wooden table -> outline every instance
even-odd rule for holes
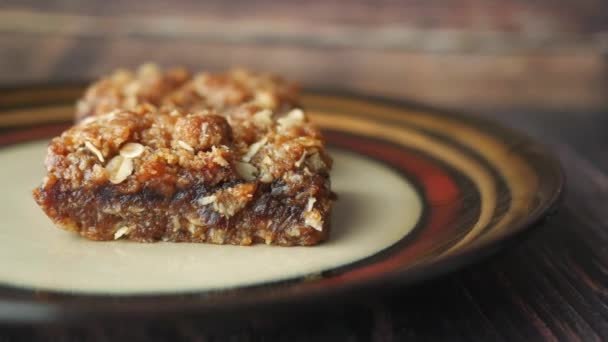
[[[168,49],[189,48],[187,58],[174,50],[157,51],[153,56],[167,63],[175,62],[219,68],[235,61],[250,65],[276,68],[313,86],[323,84],[398,97],[407,96],[448,107],[468,109],[524,131],[549,145],[561,159],[567,178],[567,189],[559,212],[529,235],[527,239],[494,257],[447,276],[391,293],[355,300],[339,307],[322,307],[279,324],[266,320],[245,322],[215,329],[202,328],[196,317],[174,320],[168,317],[155,322],[128,321],[70,326],[5,326],[0,329],[0,341],[27,340],[93,340],[112,341],[122,339],[154,341],[189,339],[202,341],[279,340],[299,341],[310,340],[330,341],[349,340],[399,341],[408,340],[518,341],[557,340],[601,341],[608,338],[608,133],[605,57],[592,44],[580,43],[575,54],[533,50],[516,46],[495,54],[482,50],[471,54],[458,50],[439,53],[412,46],[394,46],[387,50],[372,46],[318,46],[332,41],[315,40],[326,31],[303,36],[299,30],[293,36],[307,39],[298,44],[264,41],[269,37],[232,35],[233,40],[217,42],[212,36],[175,41],[170,37],[158,38]],[[120,63],[132,64],[150,55],[145,53],[159,42],[149,37],[155,33],[146,31],[143,38],[132,34],[110,39],[119,23],[110,19],[96,24],[107,29],[97,36],[84,29],[71,31],[56,23],[58,19],[74,24],[81,12],[69,12],[66,17],[49,17],[47,12],[24,10],[20,4],[8,11],[0,11],[0,18],[15,18],[17,9],[20,24],[14,27],[0,24],[0,70],[5,76],[0,81],[3,85],[90,77]],[[29,18],[38,20],[35,26],[23,24]],[[44,27],[51,31],[31,32],[37,27]],[[270,55],[280,60],[274,62],[264,59]],[[471,74],[459,71],[464,65]],[[288,61],[303,54],[304,58]]]

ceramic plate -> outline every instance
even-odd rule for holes
[[[31,199],[31,191],[42,179],[45,150],[48,139],[66,128],[72,115],[74,100],[83,90],[77,86],[11,89],[0,92],[0,155],[2,196],[0,210],[0,321],[44,321],[105,316],[193,313],[201,314],[236,313],[246,310],[258,311],[344,298],[352,294],[373,292],[384,286],[410,284],[450,270],[488,254],[539,220],[553,208],[562,189],[562,176],[558,163],[543,147],[523,136],[486,121],[415,106],[364,97],[311,92],[304,96],[304,103],[315,122],[323,129],[335,161],[332,177],[333,190],[340,196],[334,208],[331,241],[315,247],[225,246],[168,243],[142,244],[126,241],[92,242],[56,228]]]

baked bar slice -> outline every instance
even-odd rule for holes
[[[210,108],[192,111],[169,106],[156,107],[150,104],[139,104],[130,109],[116,109],[102,115],[98,107],[84,119],[50,142],[45,163],[47,174],[42,183],[33,193],[36,201],[50,218],[60,227],[94,240],[128,239],[142,242],[165,241],[245,245],[260,243],[288,246],[297,245],[314,245],[328,238],[332,200],[329,173],[332,162],[325,149],[321,134],[309,121],[305,113],[299,108],[284,111],[267,109],[263,104],[251,101],[221,111]]]
[[[116,108],[132,109],[141,104],[148,103],[158,107],[178,109],[188,111],[196,111],[209,109],[221,112],[233,111],[243,104],[250,104],[275,111],[283,111],[297,107],[299,91],[297,86],[271,74],[256,73],[243,69],[235,69],[225,73],[199,73],[193,76],[189,71],[183,68],[173,68],[163,71],[155,64],[149,63],[141,66],[134,72],[122,69],[92,84],[87,90],[83,98],[77,103],[76,120],[81,120],[86,117],[104,114]]]

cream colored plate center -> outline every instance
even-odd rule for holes
[[[22,287],[88,293],[129,294],[174,293],[251,285],[319,272],[362,259],[385,249],[405,236],[413,229],[421,215],[422,203],[413,186],[392,170],[375,161],[353,154],[337,150],[332,152],[335,162],[332,178],[333,190],[340,195],[334,210],[331,241],[315,247],[275,247],[262,245],[250,247],[166,243],[144,244],[124,241],[94,242],[55,228],[51,222],[36,205],[31,196],[31,190],[41,181],[43,174],[42,163],[44,158],[46,142],[36,142],[0,149],[0,186],[2,190],[0,212],[0,284]]]

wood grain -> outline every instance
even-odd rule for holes
[[[386,0],[371,3],[364,1],[313,1],[300,5],[268,1],[200,2],[185,0],[170,3],[154,0],[139,4],[113,1],[67,2],[6,1],[0,8],[0,85],[58,80],[90,79],[118,66],[132,66],[148,60],[158,61],[166,65],[182,64],[213,69],[224,69],[236,64],[279,72],[314,87],[351,89],[397,97],[407,97],[448,107],[480,110],[498,108],[532,107],[554,110],[589,110],[607,107],[608,72],[605,54],[608,49],[608,24],[602,14],[608,10],[606,3],[594,0],[580,2],[566,1],[557,7],[547,0],[532,3],[499,1],[461,0],[445,3],[434,1],[400,3]]]

